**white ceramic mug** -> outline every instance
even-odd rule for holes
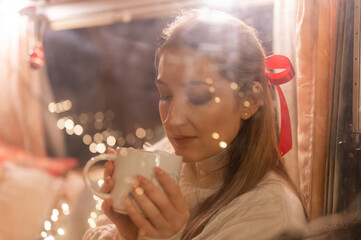
[[[113,207],[114,211],[125,214],[123,198],[131,192],[131,185],[137,182],[136,176],[141,175],[151,180],[155,185],[159,187],[159,184],[156,179],[154,173],[154,167],[159,167],[171,176],[174,181],[178,184],[182,161],[182,156],[172,154],[159,150],[151,152],[149,151],[131,148],[118,148],[114,154],[100,154],[90,159],[86,164],[83,171],[83,176],[85,184],[91,191],[95,195],[103,199],[112,198],[113,200]],[[88,176],[88,172],[91,166],[98,162],[105,160],[114,160],[115,167],[113,175],[115,182],[113,189],[110,194],[100,192],[93,188]]]

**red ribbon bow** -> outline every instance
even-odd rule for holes
[[[273,55],[265,58],[266,76],[269,80],[269,84],[276,86],[278,93],[280,102],[281,116],[281,124],[279,144],[278,151],[281,157],[285,155],[288,151],[292,149],[292,138],[291,125],[288,107],[283,93],[279,85],[283,84],[290,81],[295,75],[295,72],[291,63],[289,59],[282,55]],[[272,69],[284,69],[282,72],[274,73],[269,72]]]

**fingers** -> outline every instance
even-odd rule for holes
[[[114,179],[109,176],[105,179],[105,180],[103,184],[100,189],[100,192],[105,193],[110,193],[113,188],[115,183]]]
[[[147,236],[156,236],[157,232],[153,226],[147,220],[136,208],[131,201],[127,195],[124,199],[124,206],[126,211],[134,224],[138,227],[140,235],[144,235],[146,232]]]
[[[167,195],[157,187],[148,179],[142,176],[138,175],[137,177],[139,184],[141,188],[145,193],[147,197],[147,203],[151,201],[156,204],[157,207],[153,204],[154,211],[149,213],[145,212],[146,214],[151,220],[155,224],[160,221],[160,216],[157,215],[161,213],[163,215],[161,219],[170,220],[175,217],[174,207],[169,200]],[[135,188],[135,194],[133,194],[138,203],[139,201],[142,210],[148,206],[142,206],[144,200],[143,194],[139,195]]]
[[[110,147],[107,148],[107,153],[116,153],[116,150]]]
[[[110,197],[109,199],[105,199],[102,204],[102,209],[104,213],[111,221],[115,222],[116,220],[119,216],[118,216],[119,214],[113,211],[112,208],[113,201]]]
[[[189,215],[188,208],[187,204],[181,192],[179,187],[169,175],[160,168],[155,166],[155,170],[154,168],[156,178],[159,183],[168,197],[170,201],[177,211],[181,212],[182,213],[186,213],[186,215]]]
[[[114,170],[114,161],[110,160],[106,162],[104,166],[104,172],[103,176],[104,182],[100,190],[100,191],[104,193],[108,193],[113,189],[114,185],[114,180],[112,177]],[[112,153],[116,151],[115,150],[111,148],[108,148],[108,153]]]
[[[104,168],[105,168],[104,171],[104,176],[103,174],[104,182],[108,177],[112,177],[114,169],[114,161],[110,160],[109,160],[105,163]]]
[[[158,195],[162,192],[154,186],[150,181],[141,176],[138,176],[138,180],[141,179],[139,184],[140,185],[136,184],[132,186],[132,195],[138,205],[145,215],[150,221],[154,227],[158,229],[162,228],[168,224],[164,216],[163,212],[160,212],[158,207],[160,203],[154,200],[154,198],[159,199],[162,197]],[[168,212],[174,212],[173,208],[167,200],[167,198],[163,193],[165,200],[164,198],[163,202],[168,202]],[[148,194],[150,189],[154,189],[153,195],[156,195],[156,197],[150,198]],[[143,182],[148,182],[146,183]]]

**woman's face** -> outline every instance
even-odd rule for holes
[[[231,83],[220,75],[215,64],[205,57],[191,50],[185,49],[165,49],[160,58],[157,78],[156,83],[160,95],[159,106],[160,115],[166,134],[174,148],[176,154],[184,156],[184,161],[193,162],[207,158],[223,150],[236,136],[241,126],[242,122],[241,118],[242,112],[240,105],[236,100],[232,88],[236,89]]]

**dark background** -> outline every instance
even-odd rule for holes
[[[155,142],[162,134],[161,124],[158,113],[158,95],[154,82],[155,77],[154,56],[157,40],[169,19],[168,17],[155,19],[141,20],[96,27],[59,31],[53,31],[47,27],[44,36],[44,49],[49,80],[54,93],[56,102],[68,99],[72,101],[72,110],[60,113],[58,117],[71,116],[75,123],[79,123],[80,114],[86,113],[89,119],[88,123],[82,124],[85,134],[95,135],[93,134],[109,129],[115,130],[118,137],[129,137],[125,145],[141,148],[144,141]],[[272,53],[272,33],[273,5],[267,5],[244,9],[234,9],[228,12],[243,20],[248,24],[255,27],[268,55]],[[67,156],[78,158],[82,166],[93,154],[89,151],[89,147],[83,143],[81,136],[71,135],[66,134]],[[94,127],[94,116],[96,112],[105,112],[110,110],[114,112],[114,117],[104,121],[104,126],[101,130]],[[145,140],[135,137],[135,130],[140,127],[154,131],[153,137]],[[49,149],[49,156],[53,154]]]

